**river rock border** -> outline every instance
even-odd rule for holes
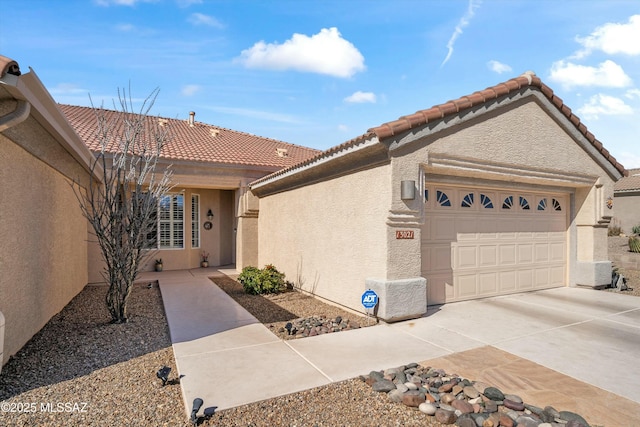
[[[435,417],[437,422],[447,425],[454,424],[460,427],[590,427],[583,417],[570,411],[558,411],[550,406],[542,408],[525,403],[518,395],[505,394],[497,388],[478,381],[471,381],[454,374],[448,374],[443,370],[412,363],[407,365],[380,371],[374,371],[359,377],[375,391],[387,394],[391,401],[416,409],[430,417]]]

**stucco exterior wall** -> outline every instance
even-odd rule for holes
[[[86,244],[87,224],[82,216],[68,178],[9,139],[0,135],[0,269],[0,310],[5,318],[4,357],[3,363],[20,349],[50,318],[61,310],[87,284],[87,248]],[[47,153],[57,143],[37,128],[30,128],[27,134],[32,134],[43,147],[43,158],[65,170],[78,171],[76,160],[58,150],[53,150],[55,155],[47,157]],[[18,127],[24,128],[32,123],[26,122]]]
[[[362,312],[361,298],[367,278],[386,278],[387,262],[387,229],[386,222],[389,211],[391,194],[389,165],[387,164],[265,197],[260,199],[259,230],[259,268],[270,263],[286,274],[286,278],[302,289],[320,295],[326,299]]]
[[[628,235],[630,235],[634,226],[640,225],[640,190],[639,192],[621,193],[616,194],[614,199],[615,219],[616,224],[622,228],[622,232]]]

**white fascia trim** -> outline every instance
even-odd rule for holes
[[[379,143],[379,139],[375,136],[369,139],[366,139],[362,142],[351,145],[328,155],[322,157],[308,164],[300,166],[262,181],[249,187],[252,189],[258,189],[264,186],[278,181],[287,177],[293,176],[297,174],[313,168],[319,167],[327,163],[367,148]]]

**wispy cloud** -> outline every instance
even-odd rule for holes
[[[220,29],[224,28],[224,24],[214,17],[209,15],[207,15],[200,13],[192,13],[187,20],[188,22],[194,25],[203,25],[212,27]]]
[[[263,41],[256,43],[250,48],[242,51],[237,61],[250,68],[257,68],[277,70],[292,70],[330,75],[336,77],[347,78],[352,76],[356,73],[365,70],[364,57],[352,43],[344,39],[336,27],[323,29],[317,34],[310,36],[294,33],[292,38],[281,44],[275,43],[268,44]]]
[[[349,127],[347,125],[343,124],[339,124],[337,127],[337,129],[341,132],[347,132],[349,131]]]
[[[566,89],[577,86],[617,87],[618,88],[630,86],[632,82],[631,78],[625,73],[621,66],[610,60],[607,60],[601,63],[596,67],[580,65],[561,60],[552,64],[550,75],[550,80],[560,83]]]
[[[59,83],[59,84],[49,89],[49,92],[53,95],[75,95],[82,94],[87,95],[90,91],[72,83]]]
[[[192,96],[201,91],[202,87],[198,85],[193,84],[182,86],[181,93],[184,96]]]
[[[358,91],[347,97],[343,100],[348,103],[376,103],[377,99],[375,94],[372,92],[366,92]]]
[[[445,65],[448,61],[452,55],[454,50],[454,45],[459,36],[463,33],[463,29],[469,25],[470,21],[473,17],[477,8],[481,5],[481,0],[469,0],[469,1],[466,13],[464,14],[456,26],[453,33],[450,38],[447,44],[448,52],[444,60],[441,65],[441,67]]]
[[[139,3],[152,3],[158,0],[94,0],[94,3],[100,6],[107,7],[114,5],[117,6],[127,6],[132,7]]]
[[[579,59],[589,55],[592,52],[598,50],[610,55],[617,54],[623,54],[633,56],[640,55],[640,43],[637,42],[640,40],[640,15],[634,15],[630,17],[628,22],[624,24],[616,23],[607,23],[595,29],[589,36],[583,37],[576,37],[576,41],[584,47],[574,54],[573,58]]]
[[[499,74],[512,71],[512,67],[506,64],[500,62],[498,61],[492,60],[487,63],[487,67],[491,70]]]
[[[586,118],[593,119],[598,119],[600,115],[629,115],[633,114],[633,108],[626,104],[622,99],[604,94],[597,94],[590,98],[587,104],[578,109],[578,113]]]
[[[625,92],[624,96],[628,98],[629,99],[633,99],[637,98],[640,99],[640,89],[634,88],[635,89],[630,89]]]
[[[215,106],[208,106],[205,108],[221,113],[258,119],[262,120],[293,124],[302,122],[293,116],[286,114],[276,113],[268,111],[257,110],[242,108]]]

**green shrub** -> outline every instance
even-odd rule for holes
[[[634,236],[630,236],[628,242],[630,251],[636,253],[640,253],[640,238]]]
[[[245,293],[257,295],[259,294],[278,293],[283,291],[286,286],[284,279],[285,275],[277,270],[274,266],[269,264],[263,269],[259,269],[251,266],[245,267],[239,276],[238,279],[242,285]]]
[[[632,233],[636,235],[640,235],[640,225],[636,225],[632,227]]]
[[[619,236],[622,232],[621,226],[613,224],[615,225],[610,225],[608,229],[608,236]]]

